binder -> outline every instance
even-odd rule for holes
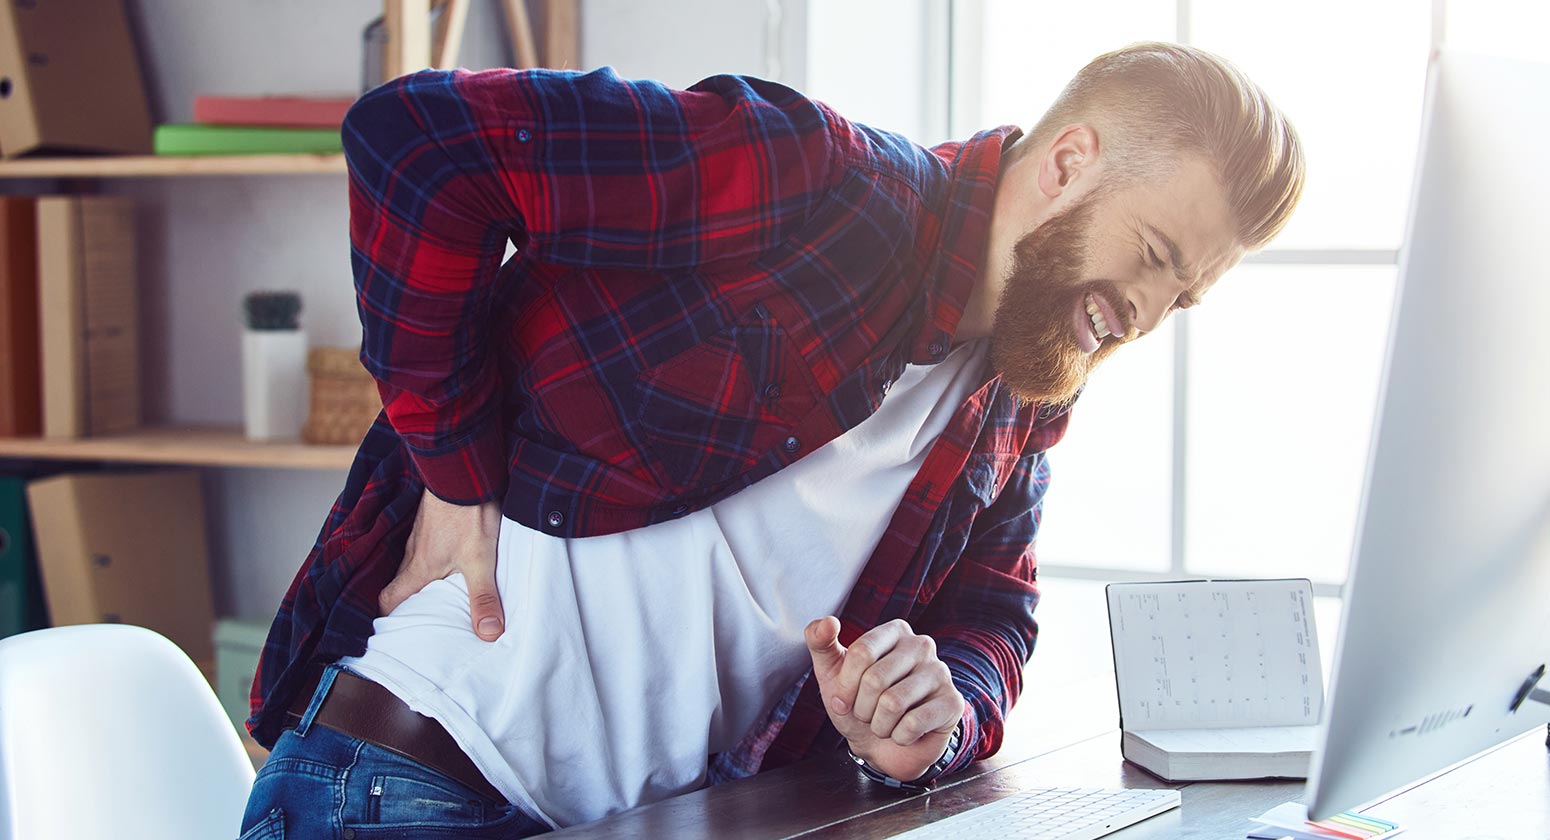
[[[33,437],[41,434],[40,340],[38,326],[38,288],[35,201],[24,196],[0,196],[0,437]]]
[[[74,438],[134,429],[141,423],[137,292],[132,202],[121,196],[44,196],[37,199],[38,251],[43,420],[43,432],[46,437]]]
[[[27,513],[24,480],[15,477],[0,476],[0,638],[47,626],[40,580]]]

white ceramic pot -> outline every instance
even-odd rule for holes
[[[246,437],[251,440],[293,440],[299,438],[307,413],[306,370],[307,349],[305,335],[301,330],[244,330],[242,356],[243,372],[243,400]]]

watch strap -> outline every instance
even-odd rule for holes
[[[894,778],[872,766],[847,747],[848,754],[864,775],[876,782],[898,789],[914,792],[923,792],[929,790],[935,781],[952,762],[961,748],[963,726],[961,719],[950,736],[943,754],[916,779],[905,781]]]

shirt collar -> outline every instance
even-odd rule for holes
[[[934,364],[946,357],[969,295],[981,271],[1003,153],[1023,132],[1013,124],[978,132],[966,141],[948,141],[929,150],[950,168],[944,200],[935,216],[940,222],[926,283],[925,317],[910,349],[911,364]]]

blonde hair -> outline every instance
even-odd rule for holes
[[[1305,175],[1304,153],[1294,127],[1252,80],[1226,60],[1197,48],[1162,42],[1142,42],[1096,57],[1074,77],[1029,134],[1030,148],[1044,148],[1063,127],[1083,122],[1095,127],[1110,170],[1120,181],[1166,175],[1184,155],[1197,155],[1213,166],[1225,191],[1241,244],[1248,250],[1259,249],[1283,229],[1302,192]]]

